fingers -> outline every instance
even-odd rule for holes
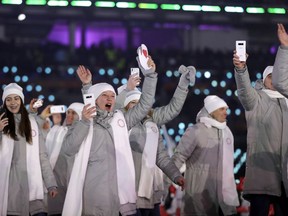
[[[4,131],[3,130],[8,124],[8,118],[3,118],[2,120],[2,118],[4,114],[4,112],[1,116],[0,125],[0,131]]]
[[[95,116],[96,110],[96,106],[91,106],[91,104],[86,104],[88,105],[85,105],[82,111],[82,118],[86,120],[87,120]]]

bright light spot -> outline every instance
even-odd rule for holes
[[[195,90],[194,88],[194,94],[199,95],[201,93],[200,89],[196,88]]]
[[[27,85],[26,88],[27,91],[29,92],[33,90],[33,89],[32,85]]]
[[[227,91],[226,89],[226,94],[227,96],[231,96],[232,94],[232,92],[229,88]]]
[[[5,66],[4,66],[2,70],[3,70],[3,73],[8,73],[9,71],[9,67]]]
[[[11,72],[14,73],[16,73],[18,70],[16,66],[12,66],[11,68]]]
[[[119,81],[120,82],[118,78],[114,78],[113,81],[113,83],[117,85],[118,83],[119,85]]]
[[[42,68],[41,67],[37,67],[36,71],[38,72],[36,73],[42,73]]]
[[[20,82],[21,78],[21,77],[17,75],[17,76],[14,77],[14,81],[16,82]]]
[[[49,101],[52,102],[55,100],[55,96],[53,95],[49,95],[48,98]]]
[[[52,71],[50,67],[46,67],[48,68],[45,68],[45,73],[47,74],[51,74]]]
[[[208,89],[204,89],[204,92],[203,90],[204,95],[209,95],[210,94],[210,90]]]
[[[26,19],[26,15],[24,14],[19,14],[18,17],[19,22],[20,21],[24,21]]]
[[[168,129],[168,134],[171,135],[169,136],[174,135],[174,130],[175,129],[172,128]]]
[[[127,83],[129,81],[125,78],[124,77],[121,81],[122,86],[123,85]]]
[[[107,73],[109,76],[113,76],[114,74],[114,70],[112,69],[108,69]]]
[[[204,73],[204,77],[208,79],[211,77],[211,73],[209,71],[205,71]]]
[[[73,68],[68,68],[67,72],[69,75],[73,75],[75,71]]]
[[[201,78],[202,76],[202,74],[199,70],[198,72],[197,70],[196,75],[197,78]]]
[[[184,129],[185,127],[185,123],[182,122],[178,124],[178,128],[180,129]]]
[[[231,72],[227,72],[226,75],[227,78],[230,79],[234,76],[233,75]]]
[[[104,75],[105,73],[105,71],[102,67],[100,70],[99,68],[99,73],[100,75]]]
[[[185,131],[184,129],[179,129],[178,132],[179,135],[183,135]]]
[[[257,79],[262,79],[262,73],[257,73],[256,76]]]
[[[213,80],[211,83],[212,87],[217,87],[218,83],[216,80]]]
[[[174,71],[174,75],[175,77],[179,77],[180,75],[179,71]]]
[[[42,91],[42,86],[40,85],[36,85],[35,88],[36,91],[38,92]]]
[[[26,75],[22,76],[22,80],[23,82],[27,82],[28,81],[28,77],[29,76]]]
[[[179,142],[181,138],[182,137],[178,135],[176,136],[175,137],[175,141],[178,142]]]
[[[241,114],[241,110],[238,108],[236,109],[235,110],[235,115],[239,116]]]
[[[222,80],[220,83],[220,85],[222,88],[226,87],[226,81]]]
[[[227,115],[230,115],[231,113],[231,109],[229,107],[227,110]]]
[[[166,70],[166,75],[167,77],[171,77],[172,75],[172,71],[168,70],[167,72]]]

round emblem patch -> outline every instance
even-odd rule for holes
[[[158,131],[157,127],[152,126],[151,129],[154,133],[157,133]]]
[[[120,127],[124,127],[125,126],[125,122],[121,119],[119,119],[118,122],[117,122]]]
[[[37,133],[33,128],[32,130],[32,137],[34,137],[38,134]]]
[[[226,142],[228,145],[232,143],[232,141],[229,137],[228,139],[227,137]]]

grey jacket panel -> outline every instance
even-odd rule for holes
[[[281,192],[281,181],[283,181],[287,192],[287,151],[288,135],[284,130],[288,127],[287,123],[288,117],[288,112],[287,105],[284,98],[270,98],[266,93],[261,90],[257,90],[251,87],[248,71],[247,67],[244,73],[235,72],[235,76],[238,92],[240,102],[246,110],[245,115],[247,123],[247,156],[245,177],[244,190],[244,194],[247,198],[249,194],[264,194],[280,196]],[[253,102],[254,99],[254,106],[250,106]]]
[[[181,215],[217,215],[220,206],[225,215],[236,214],[236,207],[227,205],[223,202],[222,189],[222,185],[223,153],[222,136],[221,131],[214,127],[208,128],[203,124],[198,122],[193,127],[188,127],[181,139],[175,150],[175,154],[171,157],[179,169],[183,163],[186,163],[185,180],[186,183],[184,197],[183,196],[184,203],[181,211]]]
[[[136,175],[136,188],[138,192],[140,178],[142,167],[142,156],[145,145],[146,139],[146,129],[145,124],[140,123],[135,126],[131,130],[129,138],[132,151]],[[181,176],[180,172],[175,165],[171,160],[165,148],[163,142],[162,137],[159,133],[158,143],[154,143],[157,145],[156,161],[156,165],[173,181],[174,181],[176,177]],[[156,191],[154,190],[152,199],[143,198],[138,196],[137,201],[137,208],[147,208],[151,209],[154,208],[154,204],[159,203],[162,196],[164,192],[162,191]],[[145,122],[152,120],[150,119]]]
[[[114,116],[114,112],[121,112],[117,110],[109,113],[98,110],[97,115],[93,120],[93,134],[91,147],[83,190],[83,215],[100,215],[119,216],[120,209],[129,212],[129,210],[133,210],[133,205],[120,205],[118,194],[117,178],[116,157],[114,141],[113,132],[109,123]],[[144,118],[151,107],[154,97],[157,79],[154,75],[150,77],[146,77],[143,86],[143,90],[141,98],[139,102],[135,107],[124,114],[126,122],[127,128],[130,128],[139,122]],[[88,134],[90,122],[82,120],[72,125],[70,130],[67,132],[62,149],[65,154],[69,156],[73,156],[78,152],[82,142]],[[125,170],[123,170],[123,175],[125,175]]]
[[[18,215],[29,216],[29,214],[33,214],[41,212],[47,212],[46,204],[45,204],[44,200],[37,200],[29,202],[29,191],[27,171],[26,152],[26,138],[22,137],[17,133],[19,140],[14,142],[14,147],[11,166],[10,171],[8,193],[8,210],[7,214],[14,215]],[[44,185],[48,188],[57,186],[47,155],[42,134],[39,128],[39,153],[41,169],[43,180]],[[20,121],[20,115],[17,114],[15,118],[15,122],[17,129]]]

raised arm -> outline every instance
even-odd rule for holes
[[[258,100],[259,96],[256,90],[252,87],[249,75],[247,66],[245,62],[239,60],[239,56],[236,55],[236,51],[234,51],[233,59],[233,63],[235,67],[234,70],[235,74],[234,72],[237,87],[238,97],[242,105],[246,111],[249,111],[253,109],[256,104]]]
[[[196,70],[193,66],[189,66],[187,67],[183,65],[181,65],[178,70],[181,74],[181,76],[177,87],[172,98],[169,103],[165,106],[159,107],[154,109],[152,117],[154,122],[160,126],[170,121],[179,115],[180,111],[181,111],[188,94],[188,89],[189,85],[193,86],[195,83],[195,78]]]
[[[88,91],[88,90],[92,84],[92,74],[89,69],[86,68],[82,65],[80,65],[77,69],[77,71],[76,71],[79,78],[82,83],[82,90],[81,88],[82,94],[86,94]]]
[[[154,62],[150,56],[149,55],[148,66],[151,67],[147,70],[144,69],[139,62],[139,60],[137,56],[137,60],[139,67],[145,78],[144,79],[142,90],[142,94],[140,98],[139,103],[131,109],[127,111],[124,115],[126,120],[128,129],[132,128],[135,125],[143,119],[147,114],[151,108],[153,104],[156,90],[157,80],[156,66]]]
[[[127,93],[132,90],[133,90],[139,85],[141,81],[141,77],[136,74],[132,74],[131,76],[130,74],[127,84],[124,85],[118,88],[118,94],[116,98],[115,109],[120,109],[124,107],[124,103],[126,98]]]
[[[278,49],[274,65],[272,76],[272,83],[275,89],[285,96],[286,97],[288,97],[288,36],[284,27],[283,24],[278,24],[278,29],[277,34],[278,32],[278,38],[280,42],[280,45]]]

